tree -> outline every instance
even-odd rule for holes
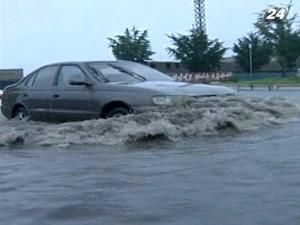
[[[262,38],[273,46],[273,50],[274,54],[278,61],[282,69],[284,76],[286,70],[295,68],[297,59],[300,55],[300,30],[293,30],[297,18],[297,14],[285,18],[281,20],[277,19],[272,21],[268,21],[264,19],[265,12],[258,13],[258,21],[254,24]],[[292,4],[290,3],[287,7],[289,12],[291,10]]]
[[[189,35],[182,35],[180,34],[167,36],[172,40],[173,48],[167,48],[168,54],[172,55],[184,65],[192,72],[210,72],[215,70],[220,67],[220,62],[223,56],[227,49],[222,46],[224,44],[216,40],[209,40],[207,35],[202,31],[198,29],[191,29]]]
[[[146,30],[142,31],[138,30],[134,27],[130,30],[127,28],[124,33],[124,35],[117,35],[114,40],[114,38],[108,38],[109,42],[110,42],[109,46],[112,50],[113,54],[116,58],[116,59],[123,60],[127,60],[139,62],[143,63],[147,60],[148,60],[152,59],[150,57],[155,53],[151,51],[151,45],[149,40],[148,39],[148,31]]]
[[[250,71],[250,51],[249,46],[251,43],[252,51],[253,67],[253,71],[256,71],[269,62],[272,56],[272,48],[269,43],[261,39],[258,35],[254,33],[250,33],[249,35],[238,40],[238,43],[234,44],[233,51],[237,54],[235,57],[238,64],[242,67],[244,71]]]

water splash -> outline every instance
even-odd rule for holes
[[[184,138],[208,135],[215,135],[221,132],[232,131],[240,132],[258,129],[262,127],[270,127],[300,119],[300,108],[294,103],[285,98],[279,97],[273,97],[268,99],[236,96],[224,97],[204,98],[188,104],[169,108],[162,112],[159,111],[127,116],[108,120],[95,120],[58,124],[52,124],[36,122],[0,121],[0,146],[16,145],[35,146],[46,146],[95,145],[99,144],[110,145],[122,145],[120,144],[163,138],[173,141],[177,141]]]

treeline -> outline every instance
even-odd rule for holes
[[[296,27],[297,19],[297,14],[290,15],[282,19],[277,19],[270,21],[265,20],[265,10],[258,13],[257,21],[254,24],[254,31],[243,37],[237,40],[232,49],[235,54],[235,59],[244,71],[249,71],[251,67],[254,72],[258,70],[273,59],[275,59],[281,67],[283,74],[288,70],[292,70],[300,65],[300,27]],[[217,39],[213,40],[209,39],[206,33],[198,29],[191,29],[189,34],[183,35],[184,34],[169,35],[171,46],[166,49],[167,52],[192,72],[208,72],[217,71],[220,67],[220,63],[224,55],[228,48],[225,48],[223,43]],[[131,29],[126,29],[124,34],[109,39],[109,44],[113,54],[117,59],[134,61],[144,63],[149,60],[151,60],[151,56],[155,54],[151,48],[151,43],[149,39],[147,30],[138,30],[135,26]],[[290,3],[287,7],[290,12],[292,6]],[[252,54],[250,58],[250,50]]]

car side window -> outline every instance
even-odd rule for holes
[[[71,85],[68,83],[72,80],[78,81],[86,81],[86,77],[82,70],[77,66],[63,66],[60,72],[60,74],[58,78],[58,86],[70,86],[75,87]]]
[[[30,86],[28,87],[32,86],[35,79],[37,73],[35,73],[31,75],[30,76],[27,80],[26,79],[25,86]]]
[[[36,76],[33,77],[35,77],[33,81],[33,87],[36,88],[49,88],[53,86],[55,77],[58,69],[58,66],[50,66],[48,67],[42,68],[42,69],[38,71]]]

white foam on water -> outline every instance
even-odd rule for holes
[[[204,98],[188,104],[169,108],[163,112],[151,112],[106,120],[95,120],[58,124],[52,124],[37,122],[30,122],[8,121],[0,118],[0,146],[16,145],[18,144],[28,146],[58,146],[81,145],[95,145],[99,144],[110,145],[121,145],[127,143],[133,143],[138,141],[151,140],[158,138],[165,138],[172,141],[177,141],[184,138],[207,135],[216,135],[221,132],[232,131],[240,132],[254,130],[267,126],[271,128],[279,124],[282,124],[298,120],[300,117],[300,106],[286,98],[278,97],[274,97],[265,99],[261,98],[234,96],[222,97]]]

